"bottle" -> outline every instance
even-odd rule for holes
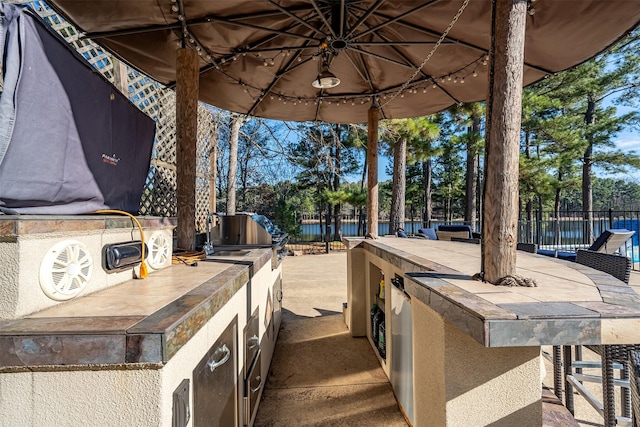
[[[379,295],[378,295],[380,299],[384,299],[385,297],[385,289],[384,272],[381,271],[381,278],[379,284]]]
[[[386,360],[386,346],[385,327],[385,323],[384,314],[383,314],[380,322],[378,328],[379,328],[378,335],[378,351],[380,355],[381,358]]]
[[[380,310],[378,307],[378,305],[374,303],[372,307],[370,315],[371,317],[371,337],[373,342],[377,347],[378,337],[378,319],[377,315]]]

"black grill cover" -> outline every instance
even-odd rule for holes
[[[3,87],[0,96],[0,208],[26,214],[81,214],[104,208],[118,209],[137,214],[149,166],[155,131],[155,122],[133,105],[30,9],[25,6],[0,3],[1,20],[0,45],[3,49],[2,66]]]

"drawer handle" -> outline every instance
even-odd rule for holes
[[[253,336],[247,340],[247,346],[248,350],[252,350],[253,349],[259,345],[259,338],[255,335]]]
[[[277,300],[278,302],[282,302],[283,298],[283,292],[280,288],[277,292]]]
[[[229,360],[231,352],[227,346],[224,344],[216,350],[209,361],[208,361],[207,365],[212,372],[217,368],[225,363]],[[215,362],[214,359],[215,355],[220,351],[224,353],[224,355],[219,361]]]
[[[262,384],[262,380],[261,376],[257,376],[255,379],[259,381],[258,386],[254,388],[251,388],[251,392],[254,393],[258,391],[261,388]]]

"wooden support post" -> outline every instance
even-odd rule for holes
[[[367,205],[367,233],[376,238],[378,234],[378,125],[379,109],[376,107],[371,107],[368,112],[368,133],[367,154],[368,176]]]
[[[195,200],[196,162],[197,118],[199,82],[199,57],[195,51],[181,47],[177,52],[176,79],[176,134],[177,208],[177,227],[178,247],[187,250],[195,250]]]
[[[485,192],[483,238],[483,264],[484,280],[493,283],[506,276],[515,274],[517,233],[518,205],[519,149],[525,32],[527,11],[527,0],[494,0],[494,18],[490,78],[490,89],[488,107],[485,176]]]

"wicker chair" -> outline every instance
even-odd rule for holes
[[[516,249],[519,250],[531,253],[537,253],[538,248],[537,244],[531,243],[517,243]]]
[[[571,349],[568,345],[564,347],[565,378],[566,394],[565,402],[568,409],[573,413],[573,387],[595,406],[601,405],[605,426],[615,426],[617,423],[615,410],[614,369],[621,369],[621,380],[629,379],[629,365],[628,361],[630,352],[635,351],[640,351],[640,345],[589,345],[585,347],[601,356],[601,363],[598,367],[602,370],[603,402],[591,402],[591,395],[585,393],[580,381],[583,367],[594,367],[593,363],[587,364],[582,363],[582,350],[580,346],[575,347],[576,359],[572,364]],[[631,270],[631,262],[628,257],[587,250],[578,250],[576,259],[577,263],[605,272],[628,284]],[[631,399],[627,387],[622,387],[622,416],[628,419],[631,415]],[[554,362],[554,377],[557,368]],[[577,370],[573,374],[573,368]]]
[[[630,376],[630,387],[633,418],[633,427],[640,427],[640,352],[636,351],[631,351],[629,354]]]
[[[479,244],[481,243],[481,239],[477,238],[465,238],[452,236],[450,239],[452,241],[462,242],[467,243],[475,244]]]
[[[578,250],[576,260],[577,263],[605,272],[628,284],[629,282],[631,267],[631,261],[628,257],[587,250]]]

